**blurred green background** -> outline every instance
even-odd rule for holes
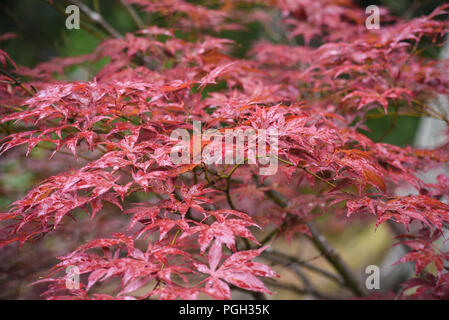
[[[0,35],[10,32],[15,32],[17,37],[9,40],[0,42],[0,47],[11,55],[17,64],[31,67],[39,63],[47,61],[53,57],[75,56],[92,52],[106,35],[100,31],[94,35],[82,28],[78,30],[69,30],[65,28],[65,9],[69,2],[61,0],[54,0],[52,5],[46,0],[3,0],[0,6]],[[12,158],[10,163],[3,158],[0,167],[0,212],[5,211],[7,207],[13,200],[10,196],[14,193],[16,198],[26,191],[43,176],[35,171],[27,170]],[[399,117],[393,129],[385,136],[393,121],[393,115],[377,119],[370,119],[366,122],[371,132],[363,132],[377,142],[380,138],[384,142],[404,146],[412,143],[419,123],[419,118],[407,117]],[[405,19],[430,13],[439,5],[448,2],[439,0],[393,0],[361,1],[353,0],[362,8],[372,4],[386,6],[392,13]],[[108,23],[121,33],[131,32],[137,29],[131,18],[119,0],[84,0],[85,3],[102,14]],[[224,31],[216,36],[231,38],[236,42],[236,55],[244,58],[254,42],[264,38],[273,41],[272,37],[266,33],[266,29],[260,23],[248,23],[246,31]],[[89,80],[105,63],[104,59],[94,63],[86,63],[82,66],[75,66],[68,68],[66,77],[73,80]],[[141,14],[141,18],[149,25],[156,24],[163,27],[164,20],[149,13]],[[437,57],[439,53],[436,49],[425,54]],[[193,2],[208,3],[214,0],[201,0]],[[39,159],[40,155],[36,152],[31,155]],[[281,38],[276,41],[281,43],[287,40]]]

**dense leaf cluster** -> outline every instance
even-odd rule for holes
[[[365,12],[347,0],[266,0],[215,1],[210,7],[185,1],[127,0],[141,11],[159,14],[162,24],[142,28],[137,32],[105,39],[93,53],[79,57],[57,58],[32,68],[17,66],[6,52],[1,49],[0,106],[2,128],[10,129],[13,122],[18,130],[6,131],[0,146],[1,153],[25,144],[29,151],[40,146],[51,146],[53,153],[69,151],[83,166],[46,179],[13,204],[10,211],[2,214],[1,245],[32,240],[59,228],[79,208],[92,218],[108,212],[102,205],[112,203],[125,215],[129,215],[129,229],[108,238],[94,239],[63,257],[46,280],[50,283],[46,297],[91,299],[132,298],[136,290],[146,288],[140,298],[195,299],[201,293],[219,299],[230,299],[231,287],[270,294],[261,278],[278,276],[258,259],[274,236],[285,236],[290,239],[298,233],[314,238],[313,220],[321,215],[374,216],[378,225],[387,222],[409,226],[413,221],[422,226],[421,231],[400,237],[411,250],[399,262],[415,261],[418,277],[406,283],[405,288],[419,287],[411,297],[449,298],[448,279],[444,264],[449,255],[437,249],[443,228],[449,221],[449,206],[443,202],[449,194],[449,178],[441,174],[433,185],[422,181],[418,174],[448,163],[449,145],[445,144],[433,150],[421,150],[372,141],[360,132],[369,116],[381,116],[385,113],[427,115],[447,121],[444,115],[426,104],[427,99],[449,91],[448,61],[425,58],[420,53],[420,43],[425,39],[438,46],[449,29],[447,5],[440,7],[428,16],[406,21],[391,16],[383,9],[383,18],[389,21],[379,30],[365,29]],[[193,121],[201,121],[204,128],[277,131],[279,171],[273,176],[260,176],[257,165],[245,164],[226,165],[174,164],[169,155],[175,143],[169,136],[178,128],[193,130]],[[254,45],[249,56],[241,60],[232,56],[233,41],[217,36],[221,30],[241,30],[249,21],[259,21],[281,32],[288,44],[261,42]],[[90,82],[62,81],[56,74],[64,74],[64,68],[109,56],[108,62]],[[87,279],[78,290],[67,290],[64,269],[75,265]],[[113,297],[91,289],[114,278],[120,279],[120,286]],[[130,203],[131,194],[145,192],[154,195],[147,201]],[[254,232],[259,229],[273,232],[266,238],[256,239]],[[411,190],[407,196],[397,196],[396,189],[405,185]],[[436,275],[424,270],[431,263],[435,263]],[[355,294],[361,292],[342,275]],[[7,34],[0,38],[3,42],[13,35]],[[202,141],[204,149],[211,141]]]

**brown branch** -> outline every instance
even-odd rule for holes
[[[343,280],[345,285],[352,291],[354,295],[359,296],[363,296],[363,291],[359,285],[356,277],[352,273],[350,269],[342,259],[336,250],[330,245],[322,234],[320,234],[316,227],[310,221],[307,225],[312,235],[312,239],[311,240],[315,247],[323,254],[326,259],[334,268],[340,275]],[[283,196],[278,193],[271,190],[269,190],[264,193],[282,208],[288,207],[288,203]]]
[[[305,275],[299,267],[298,265],[293,265],[293,271],[296,273],[303,283],[307,291],[311,294],[319,299],[330,299],[327,296],[319,292],[311,282]]]
[[[0,73],[8,77],[12,80],[13,80],[15,85],[17,85],[23,89],[29,96],[33,96],[34,94],[30,89],[26,87],[23,83],[14,76],[8,72],[4,70],[0,69]]]
[[[319,251],[324,254],[324,255],[328,261],[340,275],[343,279],[347,287],[357,296],[363,296],[363,290],[360,286],[356,277],[352,273],[350,269],[343,260],[335,249],[328,243],[326,239],[310,221],[307,225],[313,237],[311,239],[312,242]]]
[[[434,109],[428,105],[419,101],[415,99],[414,99],[411,101],[420,107],[430,116],[443,121],[447,124],[449,124],[449,119],[442,113]],[[431,114],[429,113],[433,113],[433,115]]]
[[[105,40],[105,35],[99,31],[96,27],[86,22],[81,19],[80,22],[81,27],[90,34],[94,37],[101,41]],[[65,17],[66,15],[65,11],[62,6],[55,3],[54,2],[53,7],[54,9],[63,16]]]
[[[292,291],[301,295],[311,295],[318,299],[336,299],[328,295],[325,295],[318,291],[305,276],[300,269],[296,268],[294,271],[301,279],[304,284],[305,288],[301,288],[294,285],[280,282],[270,279],[264,279],[264,282],[268,285],[274,286],[283,289]]]
[[[289,161],[282,159],[278,157],[277,159],[280,161],[289,165],[297,167],[303,170],[307,173],[311,175],[317,179],[325,183],[331,187],[335,189],[336,185],[329,181],[325,179],[314,173],[307,168],[299,165],[295,165],[295,164]]]
[[[311,294],[306,290],[301,288],[294,285],[284,283],[275,281],[270,279],[265,279],[265,283],[271,286],[276,287],[280,289],[288,290],[296,293],[302,295]]]
[[[224,190],[228,204],[232,210],[236,210],[236,208],[234,204],[233,203],[230,192],[230,177],[229,177],[225,179],[226,183],[226,186]]]

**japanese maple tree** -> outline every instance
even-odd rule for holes
[[[367,118],[403,115],[430,116],[449,123],[448,117],[425,102],[439,94],[449,94],[449,61],[433,59],[422,54],[423,45],[440,46],[449,30],[448,4],[437,8],[429,15],[406,21],[381,11],[383,24],[378,31],[365,28],[366,12],[349,0],[236,0],[193,1],[123,0],[139,31],[121,34],[96,11],[81,1],[66,1],[81,8],[82,18],[107,36],[93,53],[76,57],[57,57],[31,68],[16,65],[13,57],[0,48],[0,119],[1,127],[0,154],[25,145],[23,157],[36,148],[49,149],[49,163],[59,152],[73,157],[72,169],[47,178],[1,214],[0,246],[29,243],[78,225],[71,221],[82,209],[91,220],[119,211],[128,224],[123,230],[79,244],[77,249],[61,257],[46,279],[34,279],[49,284],[44,296],[50,299],[128,299],[132,298],[193,299],[206,295],[217,299],[231,299],[231,290],[243,290],[260,299],[271,293],[266,284],[275,284],[279,277],[270,267],[270,261],[292,266],[302,263],[269,248],[281,236],[293,242],[297,235],[306,236],[335,269],[334,279],[358,298],[368,294],[357,277],[323,236],[315,220],[323,216],[343,218],[348,226],[362,215],[395,229],[402,224],[409,233],[398,234],[398,244],[407,248],[407,253],[397,262],[415,262],[416,275],[404,283],[393,298],[449,298],[448,253],[441,250],[443,232],[449,222],[449,177],[441,173],[432,184],[421,179],[423,172],[447,165],[449,158],[449,142],[429,151],[373,141],[364,134]],[[170,156],[176,142],[170,137],[177,128],[194,132],[194,121],[201,121],[203,129],[270,130],[277,133],[277,146],[270,145],[280,166],[274,175],[260,175],[260,162],[210,165],[204,162],[175,164]],[[256,43],[245,57],[237,58],[234,41],[219,36],[224,30],[243,31],[251,21],[276,27],[278,42],[266,40]],[[89,81],[70,81],[63,76],[67,67],[106,58],[108,63]],[[75,266],[82,280],[79,288],[69,288],[66,281],[74,276],[64,271]],[[220,146],[203,140],[199,146],[222,154]],[[137,11],[159,17],[146,26]],[[118,283],[114,292],[100,290],[110,283]],[[397,188],[406,186],[409,194],[398,196]],[[320,298],[303,278],[306,291]],[[8,41],[14,34],[4,34],[0,41]],[[409,231],[412,223],[421,230]]]

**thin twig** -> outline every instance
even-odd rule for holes
[[[324,236],[317,229],[311,222],[308,222],[307,225],[312,235],[312,239],[311,240],[315,247],[323,254],[326,259],[334,268],[338,272],[342,278],[346,286],[352,291],[354,295],[359,296],[363,296],[363,291],[359,285],[357,279],[335,249],[328,243]],[[288,202],[280,197],[278,194],[270,190],[265,192],[269,198],[270,198],[277,204],[281,207],[284,208],[288,207]]]
[[[307,173],[313,176],[319,180],[334,188],[336,187],[336,185],[329,181],[325,179],[314,173],[305,167],[299,165],[295,165],[295,164],[289,161],[277,157],[278,160],[286,164],[297,167],[303,170]]]
[[[242,288],[238,287],[234,285],[230,285],[231,290],[236,290],[250,295],[256,300],[267,300],[267,299],[264,293],[251,291],[246,290]]]
[[[398,105],[396,104],[394,108],[394,116],[391,124],[389,127],[376,142],[382,142],[393,130],[396,127],[398,119]]]
[[[101,41],[103,41],[105,39],[105,35],[93,26],[86,22],[82,20],[80,20],[80,24],[82,28],[94,37]],[[66,14],[62,6],[58,5],[55,3],[54,2],[53,7],[54,9],[63,16],[66,16]]]
[[[425,110],[434,114],[433,117],[442,120],[448,124],[449,124],[449,119],[442,113],[434,109],[428,105],[419,101],[415,99],[414,98],[412,102],[419,106]]]
[[[283,264],[284,266],[291,265],[297,265],[316,273],[321,275],[335,282],[340,285],[344,284],[342,279],[335,275],[329,272],[304,261],[301,261],[295,258],[280,252],[272,250],[273,251],[267,251],[262,253],[262,257],[263,257],[271,261]]]
[[[121,34],[116,30],[108,23],[106,21],[101,14],[93,10],[79,0],[67,0],[71,3],[78,6],[81,10],[81,11],[85,13],[93,23],[97,24],[103,28],[108,34],[116,38],[123,38]]]
[[[283,283],[276,281],[271,280],[266,278],[265,283],[271,286],[286,290],[292,291],[301,295],[311,294],[306,290],[301,288],[294,285]]]
[[[4,70],[0,69],[0,73],[8,77],[12,80],[13,80],[15,85],[17,85],[23,89],[29,96],[33,96],[34,94],[30,89],[26,87],[23,83],[14,76],[8,72]]]
[[[312,242],[319,251],[324,254],[329,263],[333,266],[343,279],[348,288],[357,296],[363,296],[363,291],[358,282],[356,277],[352,273],[352,272],[335,249],[328,243],[326,239],[310,221],[307,225],[313,237],[311,239]]]
[[[308,292],[314,296],[320,299],[326,299],[326,296],[318,291],[308,278],[305,275],[299,267],[298,265],[294,265],[293,267],[293,271],[296,273],[303,283]]]

